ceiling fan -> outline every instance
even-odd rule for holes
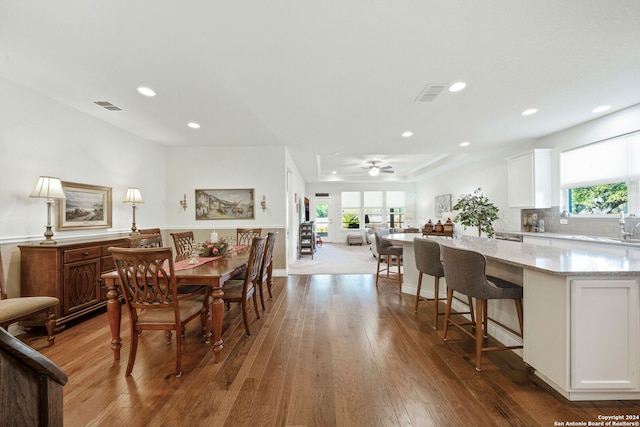
[[[392,167],[393,166],[379,166],[380,161],[368,161],[368,163],[371,163],[371,166],[363,167],[363,169],[368,169],[368,172],[370,176],[377,176],[381,173],[395,173],[395,172]]]

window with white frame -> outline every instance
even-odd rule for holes
[[[356,229],[360,227],[361,201],[361,192],[341,192],[341,207],[342,229]]]
[[[404,228],[405,202],[405,191],[386,191],[386,221],[389,227],[395,229],[400,228]]]
[[[369,223],[380,223],[384,222],[383,219],[384,208],[383,197],[383,191],[365,191],[363,194],[364,205],[365,225]]]
[[[560,153],[561,171],[561,182],[567,209],[571,214],[582,215],[600,215],[637,212],[639,201],[640,159],[640,131],[635,133],[592,144]]]

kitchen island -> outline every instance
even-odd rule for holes
[[[537,375],[569,400],[621,400],[640,399],[640,258],[620,256],[601,252],[553,247],[544,247],[516,242],[466,236],[455,239],[438,239],[439,244],[481,252],[487,259],[488,273],[522,285],[524,289],[524,319],[523,360],[534,369]],[[403,291],[408,291],[417,284],[417,272],[414,261],[413,238],[423,238],[412,234],[394,234],[386,237],[391,241],[402,244],[404,249],[404,266]],[[503,301],[490,301],[489,315],[508,325],[515,315]],[[495,327],[489,331],[496,339],[511,345],[512,335]]]

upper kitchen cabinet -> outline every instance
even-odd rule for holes
[[[508,158],[508,191],[509,207],[518,208],[551,208],[551,149],[535,149],[530,151]]]

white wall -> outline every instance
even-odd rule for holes
[[[214,229],[227,229],[241,227],[252,227],[275,228],[285,227],[286,194],[285,185],[285,147],[167,147],[165,151],[166,155],[166,181],[161,184],[166,190],[167,207],[166,211],[167,223],[173,228],[197,229],[201,228]],[[256,199],[255,220],[195,220],[195,189],[232,189],[234,188],[252,188]],[[186,211],[178,204],[186,193],[188,207]],[[264,194],[267,208],[264,212],[260,206]]]
[[[103,186],[112,188],[113,208],[113,227],[109,229],[55,232],[54,238],[78,235],[102,234],[112,231],[123,231],[131,228],[131,206],[122,202],[128,186],[140,187],[145,202],[136,213],[138,226],[160,226],[165,224],[164,196],[165,192],[164,150],[157,150],[157,146],[103,122],[4,79],[0,79],[0,115],[2,122],[0,131],[0,244],[22,239],[42,240],[46,221],[46,204],[44,199],[28,198],[40,175],[49,175],[58,177],[64,181]],[[126,112],[115,112],[112,114],[126,114]]]

